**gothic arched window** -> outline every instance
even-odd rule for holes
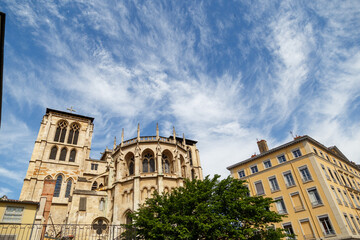
[[[164,154],[162,154],[162,159],[163,171],[164,173],[168,173],[172,172],[170,170],[170,162],[168,156]]]
[[[134,173],[134,162],[132,162],[134,161],[130,162],[129,167],[129,175],[133,175]]]
[[[153,156],[153,154],[149,153],[148,153],[144,155],[143,166],[143,172],[154,172],[155,170],[155,162]]]
[[[150,170],[150,172],[155,172],[155,162],[153,158],[151,158],[149,162]]]
[[[51,159],[55,160],[56,159],[57,151],[57,147],[55,146],[53,147],[52,148],[50,154],[49,159]]]
[[[143,163],[143,171],[144,173],[148,172],[148,160],[146,159],[144,159],[142,165]]]
[[[72,149],[70,153],[69,162],[75,162],[76,154],[76,150],[74,149]]]
[[[193,168],[191,171],[192,180],[196,179],[195,178],[195,172]]]
[[[64,142],[67,129],[68,123],[65,121],[63,120],[58,123],[58,127],[57,127],[54,139],[54,141],[59,142]]]
[[[65,196],[67,198],[70,196],[72,184],[72,182],[70,178],[67,182]]]
[[[68,139],[68,143],[73,144],[77,144],[79,132],[80,126],[77,124],[72,124],[70,128]]]
[[[191,167],[193,165],[192,154],[191,150],[192,149],[188,148],[188,153],[190,165]]]
[[[65,161],[67,153],[67,149],[65,147],[61,150],[60,155],[60,156],[59,160],[64,161]]]
[[[92,185],[91,191],[92,190],[96,190],[98,185],[97,184],[96,180]]]
[[[62,175],[59,175],[56,180],[56,182],[53,196],[55,197],[59,197],[60,192],[62,183]]]

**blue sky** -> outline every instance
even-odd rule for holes
[[[349,159],[360,164],[360,1],[100,1],[22,1],[6,0],[0,2],[0,11],[7,13],[5,40],[3,116],[0,132],[0,195],[6,194],[11,198],[18,198],[42,117],[47,107],[65,111],[72,105],[79,114],[95,117],[91,157],[98,158],[106,146],[111,147],[115,135],[119,139],[124,127],[126,140],[136,136],[137,122],[141,123],[141,135],[155,135],[156,122],[160,123],[160,135],[169,136],[174,125],[178,134],[197,141],[204,173],[228,175],[226,167],[251,156],[257,150],[256,139],[267,139],[270,148],[291,140],[290,130],[297,135],[309,135],[328,146],[337,145]]]

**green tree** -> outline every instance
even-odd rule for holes
[[[173,192],[160,195],[159,193],[155,192],[152,198],[147,199],[145,203],[138,210],[132,214],[133,223],[126,226],[128,230],[123,234],[128,238],[132,237],[142,239],[252,239],[280,239],[285,236],[281,229],[275,229],[271,224],[281,221],[282,216],[274,212],[269,210],[270,204],[274,202],[272,199],[255,196],[250,198],[248,188],[244,186],[243,181],[229,177],[220,181],[218,175],[211,179],[208,175],[202,182],[201,180],[185,181],[184,187],[177,188]]]

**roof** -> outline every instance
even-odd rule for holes
[[[4,196],[0,198],[0,202],[13,203],[27,204],[38,205],[39,203],[40,202],[27,201],[23,201],[11,199],[8,199],[6,195],[4,195]]]
[[[294,140],[274,148],[267,151],[245,160],[232,165],[226,168],[229,170],[236,167],[244,164],[249,162],[280,150],[289,146],[294,145],[298,143],[306,140],[312,143],[330,151],[338,157],[345,161],[349,162],[351,164],[353,163],[347,159],[340,151],[337,147],[334,146],[329,148],[314,139],[307,135],[303,135],[305,136],[298,137],[294,139]],[[335,150],[336,148],[336,151],[332,151]],[[354,163],[353,166],[354,164],[356,168],[356,166]]]
[[[186,145],[193,145],[197,143],[197,141],[185,138],[185,141]],[[180,142],[184,141],[183,140],[183,138],[181,137],[176,137],[176,140]],[[171,136],[168,137],[172,139],[173,138],[172,134]]]
[[[69,115],[75,117],[83,118],[87,119],[91,121],[91,124],[94,120],[94,118],[86,116],[76,114],[68,112],[61,111],[53,109],[47,108],[46,110],[46,114],[51,113],[49,112],[53,112],[63,114]]]

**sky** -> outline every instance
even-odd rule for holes
[[[121,138],[121,128],[125,129],[125,139],[136,137],[137,124],[140,123],[142,136],[156,135],[156,123],[159,123],[160,136],[171,136],[173,125],[178,135],[197,141],[204,176],[218,174],[225,178],[229,173],[226,167],[248,158],[258,151],[256,141],[265,138],[271,148],[292,140],[292,135],[308,135],[327,146],[335,145],[351,160],[360,163],[360,1],[237,1],[233,0],[203,1],[68,1],[32,1],[0,0],[0,10],[6,14],[4,57],[4,85],[2,119],[0,133],[0,196],[6,194],[9,198],[18,199],[42,118],[47,107],[63,111],[72,106],[78,114],[95,118],[91,157],[97,159],[106,147],[112,147],[114,137]]]

